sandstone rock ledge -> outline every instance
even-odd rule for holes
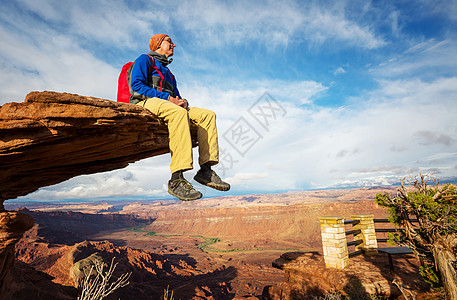
[[[59,183],[78,175],[107,171],[125,167],[132,162],[149,157],[169,152],[167,127],[147,110],[139,106],[73,94],[44,91],[46,92],[30,92],[23,103],[8,103],[0,107],[0,164],[1,168],[0,179],[0,211],[4,200],[11,199],[31,193],[41,187]],[[196,128],[192,128],[193,140],[195,140]]]

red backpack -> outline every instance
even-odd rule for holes
[[[130,83],[128,79],[130,79],[130,74],[132,67],[133,69],[134,62],[128,62],[123,66],[120,74],[118,80],[117,102],[130,103],[131,92]],[[154,63],[154,59],[149,55],[148,55],[151,61],[151,67],[148,73],[148,77],[149,77],[153,69]]]

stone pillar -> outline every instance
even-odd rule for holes
[[[365,255],[376,255],[378,252],[377,247],[378,249],[377,243],[374,222],[374,215],[352,215],[351,218],[360,222],[352,227],[355,230],[361,229],[361,234],[354,234],[354,240],[362,240],[362,244],[356,245],[356,251],[363,250]]]
[[[345,233],[344,222],[344,217],[319,217],[321,227],[321,231],[323,248],[324,258],[326,267],[330,267],[339,269],[343,269],[348,266],[349,262],[348,253],[347,242]]]

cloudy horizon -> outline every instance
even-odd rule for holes
[[[268,193],[326,188],[365,187],[396,184],[405,176],[431,172],[442,181],[457,178],[457,1],[310,1],[169,1],[165,4],[158,1],[103,1],[19,0],[5,1],[0,12],[1,57],[0,105],[12,101],[21,102],[29,91],[51,90],[115,100],[118,75],[123,64],[148,51],[148,40],[155,33],[168,33],[177,46],[170,68],[176,77],[181,94],[193,105],[216,111],[222,162],[214,169],[232,185],[232,190],[226,193],[209,190],[191,181],[207,197],[264,192]],[[60,184],[43,188],[21,199],[50,200],[120,197],[173,199],[167,192],[170,156],[163,155],[139,161],[121,170],[77,177]],[[194,168],[198,167],[197,152],[194,148]],[[192,179],[195,170],[184,173],[187,179]]]

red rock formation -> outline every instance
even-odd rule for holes
[[[169,152],[167,127],[144,108],[131,104],[118,103],[113,101],[64,93],[46,92],[30,92],[23,103],[8,103],[0,107],[0,163],[2,170],[0,177],[0,201],[16,198],[34,191],[41,187],[58,183],[78,175],[107,171],[125,167],[132,162],[149,157]]]
[[[9,273],[7,280],[11,282],[7,291],[3,291],[0,294],[2,300],[33,299],[58,300],[72,300],[77,299],[78,291],[76,288],[68,286],[63,286],[52,281],[52,276],[36,270],[25,263],[18,261],[16,261],[12,269]]]
[[[139,106],[72,94],[51,92],[30,92],[23,103],[8,103],[0,107],[0,213],[0,288],[5,288],[4,278],[11,268],[13,260],[11,255],[14,245],[24,232],[33,225],[33,218],[17,213],[5,212],[3,204],[5,200],[28,194],[41,187],[59,183],[78,175],[107,171],[125,167],[130,163],[141,159],[169,152],[167,126],[163,124],[147,110]],[[195,141],[196,128],[192,128],[192,133]]]
[[[78,212],[66,211],[68,212],[56,211],[52,212],[30,211],[24,208],[17,211],[31,216],[35,221],[35,229],[31,237],[46,237],[46,242],[53,244],[60,244],[71,245],[86,240],[88,236],[92,236],[102,231],[113,230],[138,226],[143,226],[150,223],[150,220],[135,219],[132,215],[108,214],[86,214]],[[29,231],[24,234],[24,238],[28,238],[31,232]]]
[[[208,299],[231,299],[231,287],[224,283],[235,276],[233,268],[221,268],[209,273],[205,273],[192,267],[184,258],[177,261],[172,261],[160,255],[141,250],[137,250],[126,247],[116,247],[107,241],[101,242],[91,242],[85,241],[71,246],[59,245],[50,246],[46,243],[22,240],[18,243],[17,248],[21,261],[33,267],[38,271],[43,272],[53,277],[53,282],[68,287],[77,285],[70,276],[70,269],[73,264],[96,253],[102,257],[104,261],[109,263],[115,256],[115,262],[118,263],[114,276],[118,276],[128,272],[132,272],[129,285],[116,291],[116,299],[158,299],[162,297],[164,290],[169,286],[177,299],[203,299],[198,297],[204,291]],[[20,292],[12,289],[13,296]]]
[[[321,249],[320,225],[318,220],[318,216],[334,214],[348,218],[355,212],[359,214],[373,214],[378,218],[386,217],[386,208],[379,208],[374,201],[362,201],[350,203],[330,203],[326,202],[320,203],[311,203],[283,206],[262,206],[223,208],[176,210],[166,210],[155,212],[155,220],[145,230],[169,234],[203,235],[204,236],[247,240],[251,237],[260,240],[288,241],[300,244],[303,249]],[[217,248],[225,247],[218,243]],[[230,250],[230,247],[222,250]]]
[[[4,211],[0,213],[0,295],[4,295],[9,288],[12,278],[7,276],[13,265],[15,256],[14,251],[15,244],[22,238],[24,232],[28,230],[33,226],[34,222],[32,216],[17,212],[8,212]]]
[[[387,256],[381,255],[370,257],[359,256],[351,259],[350,266],[342,270],[325,267],[323,256],[317,252],[303,253],[297,252],[283,253],[280,258],[273,262],[273,266],[285,270],[285,282],[278,285],[265,287],[263,294],[263,299],[274,300],[305,299],[330,293],[339,292],[350,297],[350,299],[370,299],[370,295],[378,296],[382,299],[397,299],[401,294],[400,290],[391,282],[395,279],[404,287],[417,293],[427,291],[429,287],[421,278],[418,272],[419,261],[412,255],[407,255],[400,257],[395,257],[395,273],[390,272]]]

